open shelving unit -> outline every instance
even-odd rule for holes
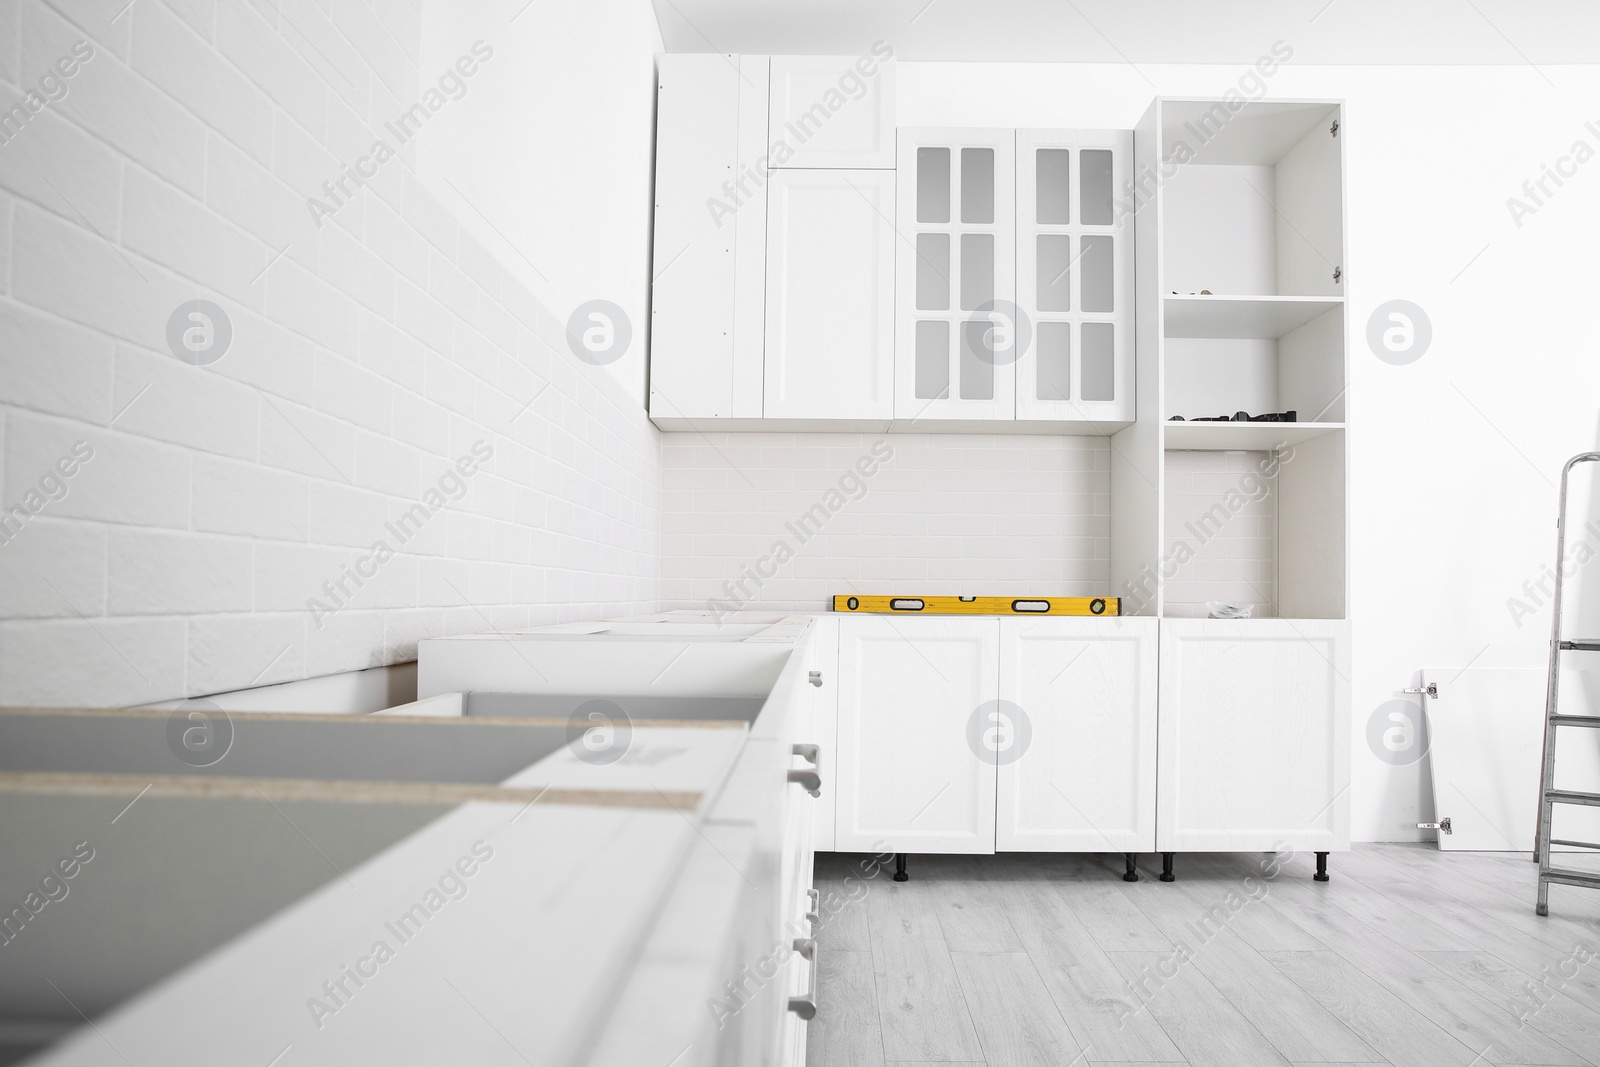
[[[1333,101],[1243,102],[1160,100],[1148,128],[1165,164],[1154,196],[1156,284],[1161,295],[1155,353],[1160,395],[1160,462],[1165,570],[1158,610],[1165,618],[1204,615],[1204,595],[1252,602],[1258,618],[1344,619],[1347,611],[1346,520],[1346,316],[1344,296],[1344,219],[1340,105]],[[1296,412],[1296,422],[1195,422],[1238,413]],[[1184,452],[1230,453],[1231,460],[1179,460]],[[1181,540],[1193,559],[1173,562]]]

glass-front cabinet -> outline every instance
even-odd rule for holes
[[[899,241],[896,299],[895,420],[904,423],[951,419],[1126,422],[1133,418],[1133,217],[1118,206],[1117,192],[1128,179],[1133,136],[1127,131],[1022,130],[903,128],[898,131],[897,200]]]
[[[1021,347],[1016,364],[1016,415],[1017,419],[1120,422],[1133,420],[1134,218],[1121,191],[1128,180],[1133,138],[1128,131],[1018,130],[1015,135],[1017,158],[1017,281],[1020,335],[1032,334]]]
[[[898,130],[897,203],[900,242],[896,280],[896,420],[914,424],[917,419],[1014,419],[1015,342],[1013,320],[1015,289],[1015,217],[1014,134],[1013,130],[906,128]]]

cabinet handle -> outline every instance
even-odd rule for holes
[[[808,680],[811,685],[815,687],[822,687],[823,683],[822,678],[822,672],[819,670],[813,670],[809,672]]]
[[[817,1013],[817,944],[814,938],[802,938],[793,940],[793,949],[811,963],[811,971],[807,992],[802,996],[788,998],[788,1010],[799,1016],[802,1020],[811,1021]]]
[[[814,928],[821,923],[822,919],[820,915],[820,892],[814,888],[805,890],[811,902],[811,908],[806,913],[804,917]]]
[[[819,746],[814,744],[797,744],[792,745],[792,754],[813,764],[813,770],[789,770],[787,780],[792,783],[801,784],[812,797],[819,797],[822,783],[820,773],[821,767]]]
[[[811,797],[820,797],[822,781],[819,774],[814,770],[791,769],[787,773],[787,782],[800,785]]]

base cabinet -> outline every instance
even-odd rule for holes
[[[1001,628],[1000,711],[996,729],[1010,729],[997,746],[997,851],[1148,852],[1155,848],[1156,768],[1157,619],[1149,618],[1093,619],[1085,618],[1002,618]]]
[[[844,852],[993,853],[995,845],[995,755],[971,739],[975,721],[997,700],[1000,630],[997,618],[848,617],[839,619],[838,788],[835,847]]]
[[[1234,620],[1180,619],[1161,621],[1157,850],[1162,851],[1341,851],[1349,848],[1350,722],[1349,697],[1350,623],[1337,620]]]

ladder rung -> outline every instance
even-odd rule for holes
[[[1552,789],[1545,792],[1546,800],[1557,803],[1591,806],[1600,806],[1600,793],[1587,792],[1571,790],[1558,790]]]
[[[1600,888],[1600,872],[1589,872],[1567,869],[1552,868],[1548,871],[1541,871],[1539,877],[1541,881],[1593,888]]]
[[[1552,839],[1550,843],[1553,846],[1575,847],[1591,849],[1600,849],[1600,842],[1588,842],[1572,840]]]
[[[1558,643],[1561,650],[1596,651],[1600,651],[1600,640],[1563,640]]]
[[[1600,728],[1600,716],[1586,716],[1557,714],[1549,717],[1551,723],[1561,726],[1577,727]]]

